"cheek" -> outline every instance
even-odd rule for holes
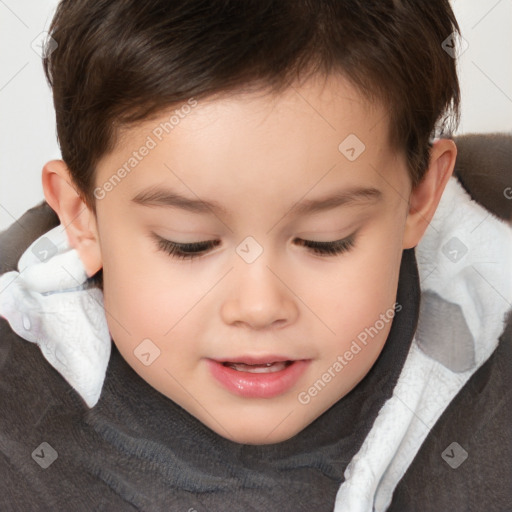
[[[109,242],[105,249],[106,256],[103,261],[104,301],[111,332],[116,341],[126,340],[131,333],[131,342],[135,343],[137,339],[147,337],[161,340],[177,334],[185,328],[197,325],[196,312],[194,306],[202,296],[206,294],[211,285],[208,279],[198,279],[187,264],[177,266],[163,253],[156,252],[151,241],[140,240],[136,243],[130,243],[127,237],[118,236],[109,238]]]
[[[108,236],[108,242],[102,245],[103,263],[104,300],[109,324],[120,338],[126,338],[128,332],[134,335],[146,330],[151,326],[154,332],[159,332],[163,329],[158,323],[166,318],[165,311],[172,311],[172,306],[168,303],[173,288],[171,283],[166,284],[160,268],[155,267],[155,260],[147,246],[140,242],[136,244],[132,243],[128,235]],[[164,301],[162,291],[166,292]]]
[[[323,301],[322,306],[323,311],[329,312],[332,328],[337,334],[338,339],[351,340],[367,327],[374,325],[382,313],[388,311],[395,303],[402,250],[400,234],[397,230],[377,226],[360,238],[358,248],[349,258],[340,260],[339,272],[333,279],[330,292]]]

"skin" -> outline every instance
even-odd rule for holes
[[[417,246],[432,217],[455,164],[456,147],[452,140],[440,139],[432,146],[430,167],[421,184],[412,190],[403,153],[392,150],[388,142],[388,120],[383,106],[370,104],[339,75],[326,80],[312,79],[279,95],[241,94],[202,100],[159,142],[139,164],[96,203],[97,216],[83,203],[62,160],[52,160],[43,167],[44,195],[66,229],[71,246],[77,249],[89,276],[103,267],[105,309],[112,339],[127,362],[144,380],[223,437],[242,444],[266,444],[284,441],[301,431],[346,394],[367,374],[383,348],[391,326],[391,321],[315,396],[306,404],[297,399],[345,353],[359,333],[376,322],[395,303],[402,250]],[[205,358],[231,359],[244,354],[279,354],[291,359],[311,359],[307,370],[290,390],[273,398],[242,398],[225,389],[210,375]],[[194,199],[215,200],[227,210],[227,214],[196,213],[169,207],[136,205],[130,199],[150,184],[163,185]],[[159,118],[126,131],[118,146],[98,164],[94,186],[102,186],[145,141],[159,123],[169,120],[173,108]],[[382,199],[351,204],[300,217],[288,212],[300,200],[317,198],[353,186],[376,187]],[[149,232],[180,243],[220,240],[221,244],[194,260],[178,260],[158,249]],[[353,249],[335,256],[322,256],[296,243],[297,239],[327,242],[347,237],[357,230]],[[356,134],[366,149],[352,162],[337,147],[350,134]],[[148,337],[161,352],[151,365],[145,367],[133,352]],[[249,264],[235,250],[248,235],[255,239],[264,252]]]

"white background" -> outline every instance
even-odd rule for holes
[[[5,229],[28,209],[42,200],[41,169],[47,161],[61,157],[56,140],[55,119],[50,89],[44,77],[40,56],[30,46],[42,31],[48,30],[57,0],[0,0],[0,122],[0,230]],[[459,73],[462,91],[461,122],[458,133],[492,132],[501,131],[512,132],[512,67],[510,63],[512,54],[512,0],[453,0],[452,4],[464,38],[469,46],[459,59]]]

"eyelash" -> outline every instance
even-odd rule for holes
[[[202,256],[210,249],[219,245],[220,241],[215,240],[185,244],[181,244],[164,239],[155,235],[158,248],[173,257],[179,259],[194,259]],[[299,245],[308,247],[314,253],[326,257],[335,256],[349,251],[355,246],[355,233],[346,238],[330,242],[321,242],[297,239],[300,243]]]

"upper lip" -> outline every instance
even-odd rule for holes
[[[221,363],[229,362],[232,363],[256,364],[263,364],[276,362],[283,361],[294,361],[298,359],[296,359],[285,356],[268,354],[270,355],[247,355],[235,356],[228,358],[216,358],[212,360]]]

